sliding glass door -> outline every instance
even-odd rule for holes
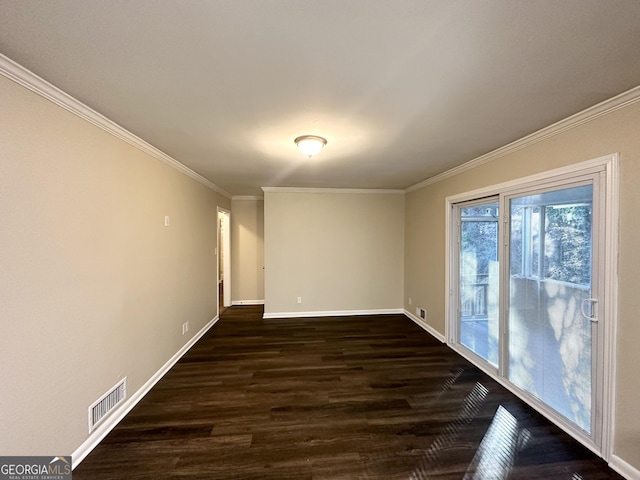
[[[538,409],[596,448],[601,444],[604,358],[602,307],[604,243],[604,171],[594,169],[590,172],[509,186],[494,196],[451,203],[451,237],[449,275],[451,279],[449,341],[452,347],[503,381]]]
[[[533,396],[584,431],[591,433],[595,368],[593,364],[597,330],[596,304],[593,295],[593,184],[582,185],[509,197],[508,296],[508,378],[515,385]]]

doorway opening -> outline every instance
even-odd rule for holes
[[[230,212],[222,208],[218,207],[217,228],[217,277],[218,281],[217,296],[218,312],[220,316],[224,310],[231,305],[231,267],[230,228]]]

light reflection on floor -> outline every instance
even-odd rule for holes
[[[505,407],[499,406],[489,427],[462,480],[503,480],[507,479],[514,466],[517,453],[525,447],[531,438],[531,434],[527,429],[519,427],[517,420]],[[412,473],[409,478],[413,480],[428,480],[443,462],[442,453],[453,446],[457,439],[460,428],[471,421],[475,417],[484,401],[489,390],[477,382],[472,392],[466,397],[460,412],[455,420],[448,425],[444,433],[438,436],[426,452],[419,465]],[[582,480],[580,476],[575,474],[572,480]]]
[[[429,478],[429,474],[442,463],[441,453],[455,444],[462,427],[472,421],[479,411],[489,391],[481,383],[476,383],[472,391],[467,395],[459,412],[455,419],[447,425],[444,432],[437,437],[430,447],[426,451],[418,466],[411,474],[409,480],[425,480]]]
[[[519,426],[518,421],[503,405],[499,405],[490,425],[466,471],[462,480],[507,480],[513,476],[518,454],[524,450],[533,439],[531,432],[526,428]],[[460,445],[459,433],[463,425],[470,423],[479,412],[489,392],[482,384],[476,383],[473,389],[465,399],[458,415],[434,441],[422,458],[418,466],[409,476],[409,480],[428,480],[434,478],[439,478],[446,468],[446,452]],[[570,480],[584,480],[583,476],[576,472],[572,472]]]
[[[507,478],[513,467],[517,453],[525,447],[532,436],[527,429],[519,429],[517,419],[507,411],[503,406],[499,406],[491,424],[484,437],[465,475],[462,480],[498,480]]]

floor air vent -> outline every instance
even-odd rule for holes
[[[89,433],[91,433],[100,422],[121,402],[126,398],[126,377],[125,377],[99,399],[90,406],[88,411],[89,417]]]

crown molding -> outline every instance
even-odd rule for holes
[[[579,126],[640,101],[640,85],[595,105],[533,133],[506,145],[432,177],[426,179],[405,189],[406,194],[443,180],[497,159],[524,148]]]
[[[219,187],[202,176],[173,158],[94,110],[24,67],[0,53],[0,74],[41,96],[81,118],[170,166],[229,199],[233,196],[230,193]]]
[[[247,195],[235,195],[230,199],[233,201],[263,201],[265,196],[261,195],[255,196]]]
[[[405,195],[405,190],[401,189],[368,189],[346,188],[313,188],[291,187],[261,187],[265,193],[307,193],[330,194],[378,194],[401,195]]]

